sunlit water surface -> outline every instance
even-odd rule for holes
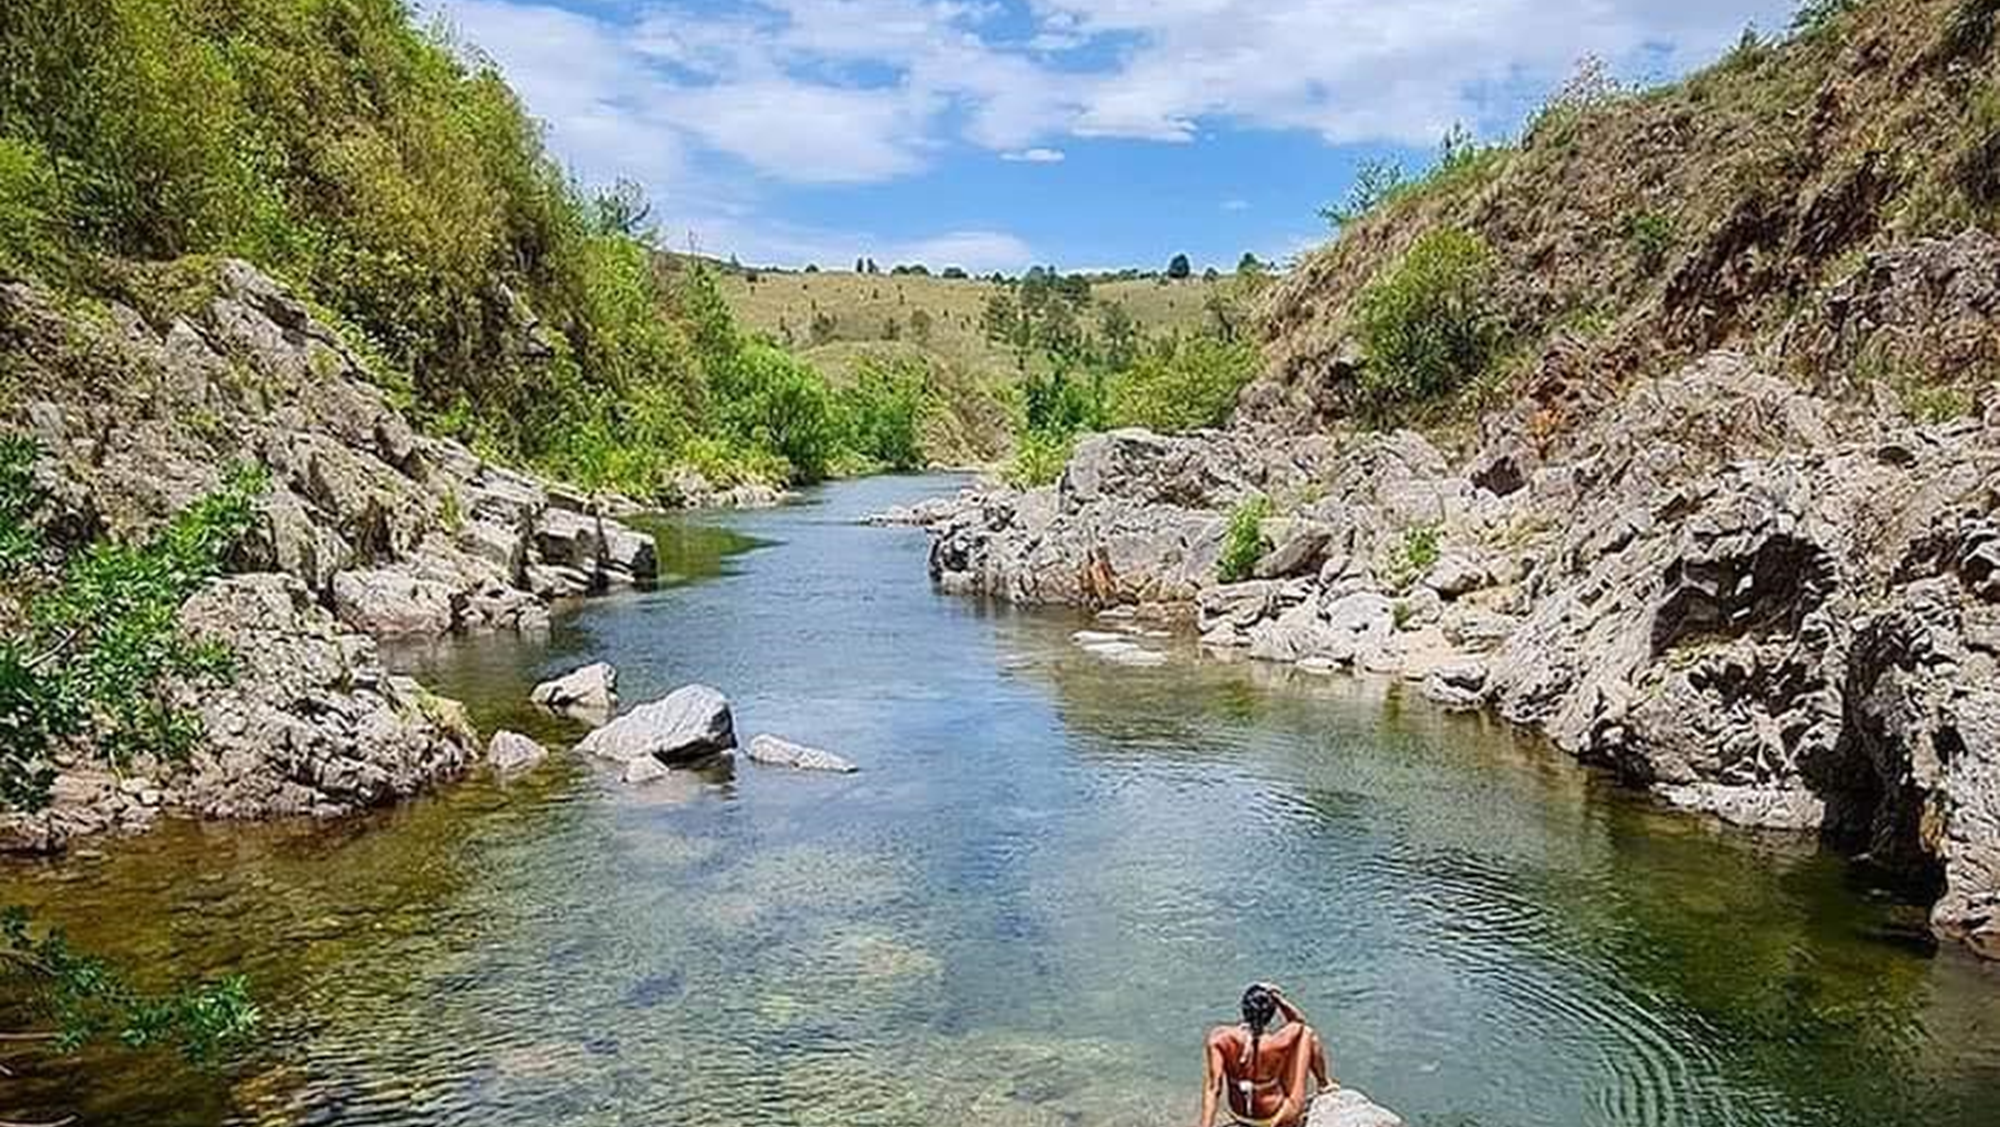
[[[1337,1072],[1426,1127],[1472,1125],[2000,1124],[2000,974],[1923,942],[1922,911],[1800,843],[1755,839],[1649,808],[1526,738],[1482,720],[1449,717],[1380,685],[1199,658],[1184,638],[1161,669],[1114,666],[1072,644],[1075,614],[1012,612],[935,594],[923,578],[923,533],[856,526],[861,513],[951,487],[944,479],[879,479],[834,486],[780,512],[693,518],[659,527],[672,580],[657,591],[600,599],[561,619],[547,640],[474,639],[394,658],[471,705],[484,730],[513,725],[559,744],[581,733],[523,707],[534,682],[589,659],[616,662],[628,703],[700,679],[732,695],[743,735],[767,730],[837,750],[865,766],[856,777],[798,776],[751,767],[634,790],[567,754],[511,784],[478,777],[378,817],[332,826],[174,827],[88,855],[0,873],[1,893],[69,926],[74,936],[144,968],[248,972],[267,1016],[266,1044],[232,1072],[202,1075],[163,1055],[52,1062],[19,1045],[0,1088],[0,1119],[80,1111],[88,1124],[575,1125],[717,1123],[807,1127],[1153,1125],[1192,1122],[1201,1036],[1252,978],[1281,980],[1328,1037]]]

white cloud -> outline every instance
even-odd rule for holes
[[[1252,206],[1249,201],[1241,198],[1230,198],[1222,201],[1220,205],[1221,210],[1228,212],[1240,212],[1249,210]]]
[[[1106,137],[1187,144],[1225,128],[1307,130],[1333,143],[1396,141],[1428,146],[1456,121],[1490,132],[1513,126],[1521,98],[1552,86],[1587,52],[1633,67],[1673,71],[1719,51],[1750,20],[1781,26],[1794,0],[1174,0],[728,0],[642,0],[567,10],[548,0],[420,0],[501,65],[532,111],[549,123],[553,148],[588,181],[636,178],[654,187],[664,213],[742,239],[746,248],[827,243],[835,237],[758,222],[759,199],[782,184],[860,184],[919,174],[956,146],[968,145],[1026,163],[1059,161],[1064,138]],[[988,241],[982,249],[998,258],[1021,248]]]

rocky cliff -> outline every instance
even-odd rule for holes
[[[416,434],[342,336],[275,282],[241,262],[142,268],[144,300],[83,304],[19,283],[0,284],[0,356],[7,358],[8,427],[33,435],[44,454],[37,471],[55,500],[49,537],[70,543],[143,534],[219,484],[228,464],[250,460],[268,467],[272,484],[226,578],[195,598],[182,613],[184,629],[229,644],[240,666],[230,687],[185,694],[205,721],[206,739],[189,764],[138,762],[115,775],[88,766],[84,756],[65,764],[52,810],[8,821],[7,836],[17,847],[48,848],[81,831],[145,824],[163,810],[226,818],[342,813],[408,794],[467,765],[481,744],[456,707],[381,669],[373,638],[484,629],[531,630],[546,626],[552,601],[654,577],[654,541],[611,516],[623,507],[489,464],[460,445]]]

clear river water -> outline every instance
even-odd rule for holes
[[[420,801],[341,825],[171,826],[54,861],[0,869],[0,902],[26,902],[85,942],[142,969],[248,973],[266,1016],[265,1043],[238,1067],[205,1074],[162,1054],[51,1060],[29,1045],[5,1045],[0,1119],[79,1113],[94,1127],[241,1124],[553,1126],[748,1123],[776,1127],[1157,1127],[1194,1121],[1201,1037],[1254,978],[1281,981],[1328,1039],[1336,1073],[1424,1127],[2000,1124],[2000,970],[1928,944],[1921,907],[1808,842],[1743,834],[1661,810],[1495,721],[1446,715],[1384,684],[1202,657],[1188,638],[1145,639],[1172,659],[1156,668],[1119,666],[1076,645],[1072,631],[1103,626],[1070,611],[1016,611],[936,594],[925,581],[923,533],[856,525],[861,514],[955,486],[935,476],[835,484],[777,512],[686,517],[658,524],[668,583],[583,604],[543,639],[471,638],[391,656],[471,707],[483,730],[511,725],[561,745],[582,732],[524,706],[535,681],[593,659],[615,662],[628,704],[699,679],[732,696],[741,735],[769,731],[839,751],[865,768],[853,777],[791,775],[746,764],[636,790],[567,753],[512,783],[477,775]]]

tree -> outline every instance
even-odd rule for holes
[[[1214,283],[1220,279],[1220,272],[1213,266],[1209,266],[1204,271],[1202,276],[1204,283]]]
[[[957,280],[962,280],[967,279],[968,275],[967,271],[963,268],[958,266],[948,266],[942,271],[941,276],[946,279]]]
[[[1176,254],[1170,261],[1166,271],[1166,276],[1173,280],[1183,280],[1189,277],[1192,272],[1191,264],[1186,254]]]
[[[820,272],[819,266],[815,263],[807,263],[803,269],[803,273],[810,274],[816,274]]]
[[[1266,272],[1266,266],[1253,251],[1245,251],[1236,268],[1237,274],[1260,274]]]
[[[657,241],[655,229],[648,221],[652,213],[652,205],[643,186],[632,180],[620,179],[611,187],[601,191],[593,198],[591,212],[598,234],[629,238],[651,245]]]

